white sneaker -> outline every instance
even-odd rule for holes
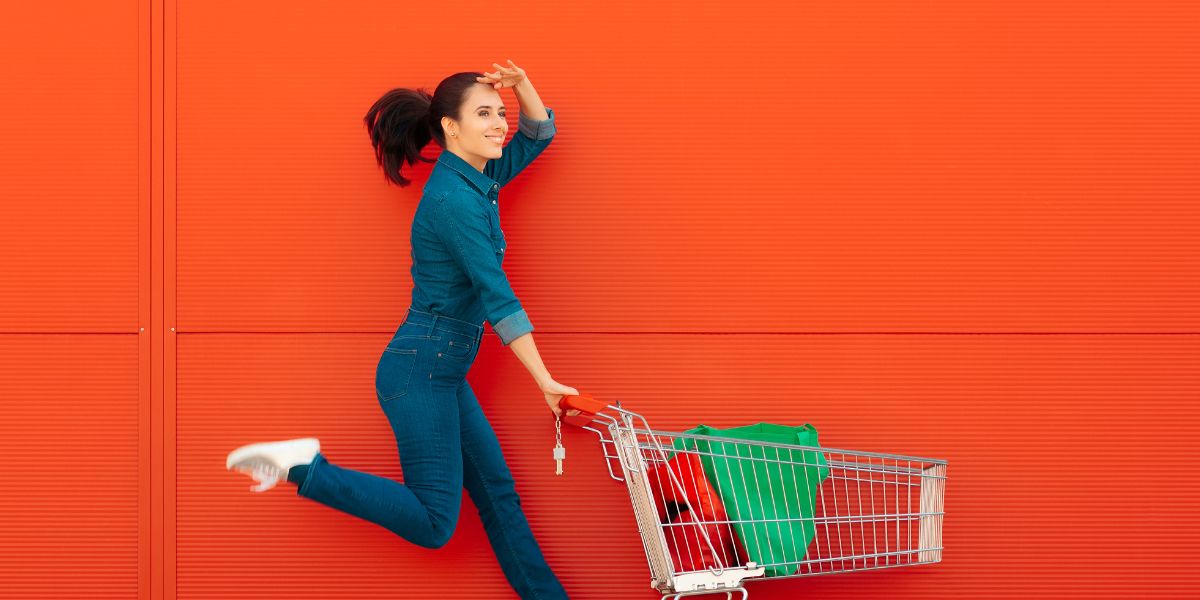
[[[226,464],[228,470],[237,470],[250,474],[259,485],[250,487],[251,491],[262,492],[274,487],[279,480],[286,478],[289,469],[296,465],[305,465],[311,462],[320,449],[318,438],[298,438],[275,442],[254,443],[240,447],[229,453]]]

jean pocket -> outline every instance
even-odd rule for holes
[[[381,402],[386,402],[405,395],[408,391],[412,374],[417,360],[417,349],[401,349],[385,348],[377,366],[375,385]]]
[[[472,343],[457,339],[450,339],[443,351],[443,355],[450,358],[459,359],[466,359],[470,357],[472,352]]]

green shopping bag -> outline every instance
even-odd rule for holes
[[[731,520],[745,522],[732,524],[751,560],[765,566],[766,576],[794,574],[815,532],[813,507],[820,483],[828,477],[829,471],[824,454],[818,451],[711,440],[676,437],[673,446],[676,450],[698,450],[705,473],[714,487]],[[724,430],[701,425],[684,433],[790,445],[819,446],[816,429],[810,423],[797,427],[763,423]],[[806,520],[776,521],[772,519],[802,519]]]

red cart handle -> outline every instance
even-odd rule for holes
[[[559,408],[565,411],[573,409],[581,411],[582,414],[595,415],[609,406],[604,401],[595,400],[589,393],[581,393],[577,395],[564,395],[559,404]]]

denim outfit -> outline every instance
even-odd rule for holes
[[[383,351],[376,370],[376,397],[394,432],[404,477],[403,482],[333,465],[319,452],[310,464],[291,468],[288,480],[298,484],[297,494],[382,526],[413,543],[431,549],[444,545],[455,530],[464,487],[477,507],[493,551],[511,587],[524,599],[559,600],[568,596],[547,563],[530,528],[499,443],[466,377],[480,347],[486,318],[505,345],[533,328],[500,267],[506,246],[496,210],[497,191],[547,147],[554,133],[553,112],[548,120],[536,121],[519,114],[519,128],[499,159],[490,160],[482,173],[449,151],[443,150],[426,186],[412,226],[413,298],[403,321]]]
[[[554,112],[547,106],[548,120],[535,121],[520,113],[518,131],[504,148],[501,158],[488,160],[482,173],[453,153],[444,150],[438,158],[413,219],[411,234],[412,277],[414,284],[410,306],[417,310],[449,316],[473,323],[488,321],[504,345],[533,329],[527,314],[513,291],[501,266],[507,246],[498,211],[498,191],[537,157],[550,143],[556,131]]]

